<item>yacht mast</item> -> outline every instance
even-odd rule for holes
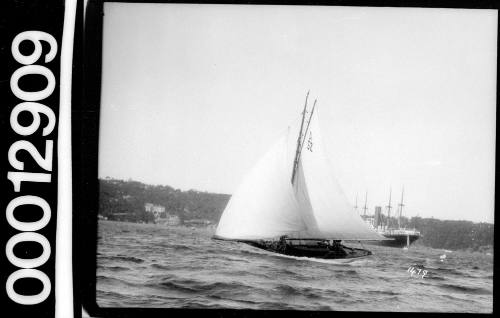
[[[297,167],[298,166],[300,149],[301,149],[302,137],[302,133],[305,117],[305,115],[307,111],[307,103],[309,94],[308,90],[305,101],[304,109],[302,113],[302,118],[300,130],[299,135],[297,141],[297,147],[293,165],[292,175],[291,180],[292,184],[293,184]]]
[[[297,164],[297,166],[300,159],[301,154],[305,139],[306,139],[307,134],[310,123],[315,109],[315,107],[317,100],[315,99],[307,124],[306,129],[304,133],[304,138],[303,136],[302,142],[301,144],[299,154],[298,152]]]

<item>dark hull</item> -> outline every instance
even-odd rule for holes
[[[406,247],[408,242],[408,240],[407,235],[401,234],[386,234],[384,237],[389,238],[394,240],[374,241],[370,241],[365,244],[384,246],[399,248]],[[409,241],[410,245],[415,241],[420,238],[420,235],[409,235]]]
[[[244,241],[244,243],[269,251],[289,256],[304,257],[326,259],[344,259],[361,257],[371,255],[371,251],[357,248],[352,248],[341,245],[338,247],[326,246],[296,245],[286,244],[286,246],[263,241]]]

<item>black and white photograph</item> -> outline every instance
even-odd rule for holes
[[[493,271],[498,10],[484,9],[299,5],[192,4],[104,2],[102,20],[102,49],[98,141],[98,200],[95,299],[99,308],[163,308],[375,312],[493,313]]]

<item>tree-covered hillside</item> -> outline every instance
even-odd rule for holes
[[[230,197],[229,195],[204,192],[194,190],[184,191],[167,186],[158,185],[158,186],[147,185],[136,181],[127,181],[112,179],[100,179],[99,214],[110,219],[122,219],[127,221],[138,222],[142,221],[147,222],[152,222],[152,215],[145,212],[144,203],[152,203],[158,205],[164,206],[167,213],[179,216],[182,221],[193,219],[203,219],[217,222]]]
[[[489,223],[474,223],[470,221],[463,221],[441,220],[429,218],[412,217],[409,222],[409,226],[420,230],[423,235],[420,243],[435,248],[441,248],[453,250],[467,248],[476,250],[483,246],[493,246],[494,242],[494,225]]]
[[[151,213],[145,212],[145,203],[151,203],[165,207],[165,212],[172,215],[177,215],[183,221],[199,219],[208,220],[213,223],[217,223],[231,195],[202,192],[194,190],[184,191],[167,186],[160,185],[156,186],[148,185],[135,181],[127,181],[112,179],[100,179],[100,189],[99,214],[111,220],[121,220],[133,222],[153,222],[154,218]],[[467,249],[476,250],[486,246],[492,247],[494,239],[494,225],[489,223],[475,223],[468,221],[441,220],[432,218],[413,217],[410,219],[401,217],[401,227],[414,228],[420,231],[424,236],[414,244],[453,250],[460,249]],[[396,225],[398,220],[391,217],[391,224]],[[382,214],[382,222],[386,222],[385,216]]]

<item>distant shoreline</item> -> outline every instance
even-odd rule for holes
[[[206,226],[214,228],[219,221],[221,215],[230,199],[231,195],[205,192],[194,190],[182,191],[166,185],[154,186],[131,180],[127,181],[108,178],[99,180],[99,218],[111,220],[126,221],[133,223],[168,223],[201,228]],[[443,220],[432,218],[413,217],[409,218],[403,216],[400,220],[402,228],[414,228],[424,235],[413,244],[440,249],[453,250],[488,251],[493,250],[494,224],[484,222],[476,223],[469,221]],[[392,222],[398,222],[393,217]]]

